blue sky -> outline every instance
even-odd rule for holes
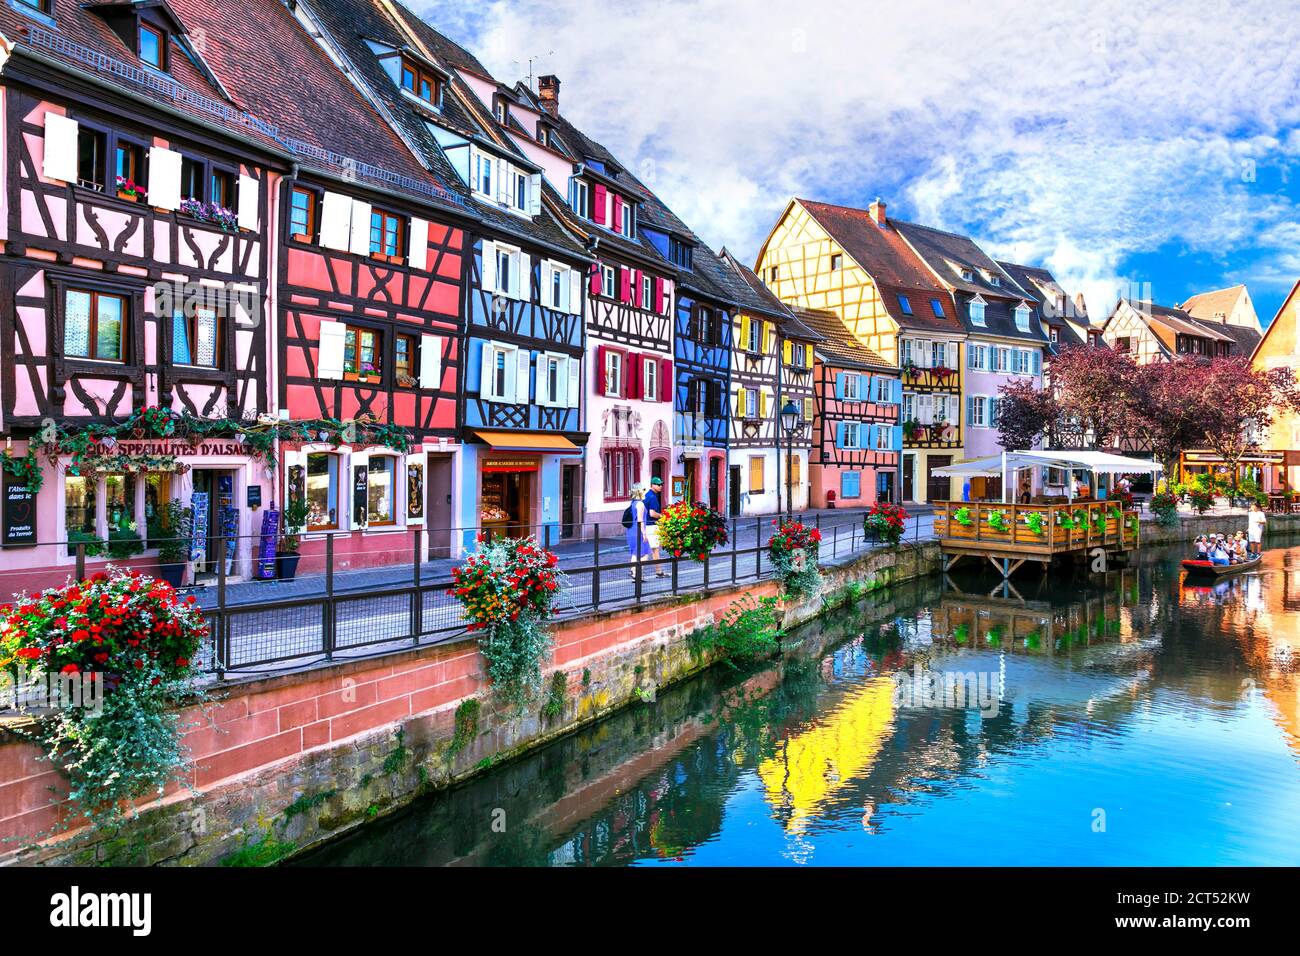
[[[939,0],[850,5],[832,0],[679,0],[646,4],[585,0],[414,0],[412,8],[471,49],[505,83],[543,72],[561,77],[563,111],[643,177],[706,241],[751,260],[790,195],[863,206],[879,195],[893,215],[972,235],[994,256],[1050,267],[1070,292],[1084,290],[1093,316],[1106,312],[1119,293],[1149,287],[1153,300],[1172,306],[1193,293],[1245,282],[1267,324],[1300,272],[1300,19],[1275,2],[1097,2],[1052,9],[1041,3]]]

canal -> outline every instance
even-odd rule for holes
[[[307,865],[1223,865],[1300,864],[1300,541],[1273,542],[1261,568],[1205,588],[1183,580],[1174,549],[1148,549],[1134,565],[1107,572],[1017,576],[1015,593],[1002,592],[998,579],[967,575],[904,585],[790,633],[780,662],[743,673],[721,666],[537,752],[372,824],[300,860]]]

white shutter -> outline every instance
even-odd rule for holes
[[[401,515],[408,526],[425,524],[426,518],[426,509],[422,507],[420,516],[411,516],[410,511],[409,495],[411,484],[409,480],[403,481],[399,479],[398,483],[401,494]],[[426,462],[426,456],[423,452],[407,454],[405,458],[407,474],[413,465],[418,466],[424,469],[424,477],[423,490],[427,497],[428,489],[428,472]]]
[[[365,256],[370,254],[370,231],[372,208],[370,203],[355,198],[352,202],[349,249],[354,254]]]
[[[238,181],[238,224],[241,228],[256,230],[258,225],[260,184],[257,179],[241,174]]]
[[[495,292],[497,287],[496,243],[486,239],[481,242],[482,254],[481,280],[483,289],[490,292]]]
[[[479,190],[479,159],[477,147],[472,142],[469,146],[469,158],[468,181],[471,189],[475,190]]]
[[[514,400],[517,404],[528,404],[530,400],[531,368],[531,352],[525,348],[519,348],[517,352],[517,374],[515,379]]]
[[[575,315],[582,315],[582,308],[583,282],[581,273],[576,269],[571,269],[569,273],[570,285],[569,313]]]
[[[340,511],[346,510],[350,527],[356,531],[368,527],[368,468],[369,452],[351,452],[346,476],[343,480],[340,492]],[[363,483],[358,481],[356,473],[357,468],[367,469],[364,484],[367,491],[367,505],[363,510],[359,522],[355,511],[356,493],[358,486]],[[339,521],[339,528],[344,527],[343,521]],[[346,502],[342,501],[346,495]]]
[[[321,320],[318,343],[318,379],[342,379],[343,373],[346,327],[344,323],[327,320]]]
[[[180,191],[181,185],[182,157],[180,153],[159,146],[151,146],[149,153],[149,182],[147,186],[148,200],[152,206],[170,210],[178,209],[181,200]]]
[[[569,357],[567,361],[568,371],[568,385],[566,406],[570,408],[578,408],[580,402],[581,380],[581,360],[576,357]]]
[[[947,359],[945,364],[949,368],[956,369],[958,366],[958,343],[950,341],[947,345]]]
[[[531,301],[532,285],[531,259],[528,254],[521,252],[517,254],[518,265],[515,297],[526,302]]]
[[[484,341],[481,348],[480,371],[480,398],[485,401],[494,400],[492,385],[495,369],[493,345]]]
[[[428,221],[412,217],[409,223],[408,242],[408,262],[411,267],[422,270],[428,270]]]
[[[345,195],[328,191],[324,194],[321,211],[320,240],[322,246],[341,251],[347,251],[350,246],[350,227],[352,212],[352,199]]]
[[[442,379],[442,337],[430,334],[422,334],[421,339],[420,366],[420,387],[428,389],[438,388]]]
[[[507,181],[511,168],[510,164],[502,158],[496,158],[495,162],[496,182],[495,197],[499,203],[509,203],[510,188]]]
[[[529,185],[529,205],[528,212],[530,216],[539,216],[541,209],[541,199],[542,185],[540,173],[535,173],[531,175]]]
[[[78,169],[78,122],[65,116],[48,110],[45,115],[43,166],[43,174],[46,178],[68,182],[76,182]]]

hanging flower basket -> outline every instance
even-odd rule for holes
[[[1010,527],[1007,521],[1007,513],[1002,510],[995,510],[988,513],[987,518],[988,525],[994,532],[1001,533],[1005,533],[1009,531]]]
[[[1024,516],[1024,522],[1031,532],[1036,535],[1042,536],[1045,532],[1046,515],[1041,512],[1032,512]]]
[[[821,534],[816,528],[807,526],[800,521],[782,521],[778,522],[778,529],[769,542],[769,553],[772,564],[783,581],[787,592],[793,595],[809,594],[815,591],[821,579],[818,563]]]
[[[705,561],[712,550],[728,542],[728,532],[725,518],[720,514],[702,505],[691,505],[685,502],[678,502],[662,511],[657,526],[661,545],[675,557],[688,557],[701,562]]]

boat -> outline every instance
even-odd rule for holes
[[[1207,560],[1195,559],[1186,559],[1181,562],[1183,568],[1191,574],[1213,577],[1220,577],[1251,569],[1259,565],[1262,559],[1262,554],[1242,562],[1224,565],[1217,565]]]

